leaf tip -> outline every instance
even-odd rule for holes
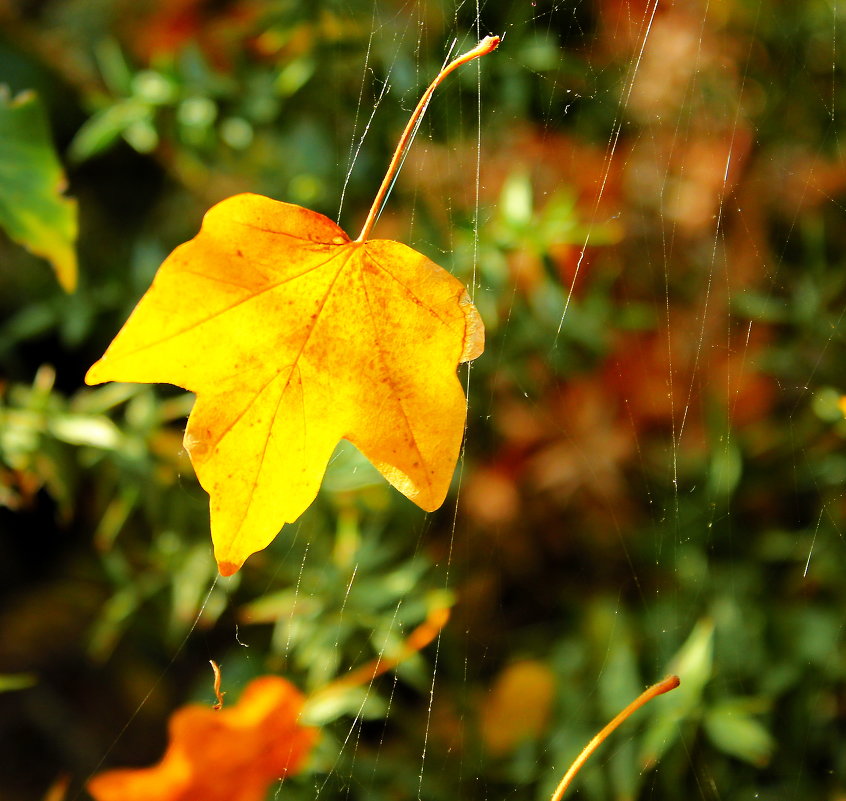
[[[218,564],[218,569],[221,576],[226,577],[230,576],[237,572],[240,568],[242,564],[236,564],[229,561],[220,561]]]
[[[465,291],[459,300],[459,304],[465,314],[465,329],[462,353],[459,361],[462,363],[471,361],[481,355],[484,350],[485,340],[485,329],[482,319],[468,294]]]
[[[103,359],[100,359],[89,368],[84,377],[84,383],[89,386],[97,385],[104,382],[104,380],[100,374],[100,367]]]
[[[671,674],[666,677],[660,684],[664,689],[662,689],[661,694],[677,688],[681,683],[679,676]]]
[[[56,254],[51,260],[53,266],[60,285],[66,293],[71,294],[76,291],[78,283],[78,267],[76,255],[73,249],[71,248],[61,254]]]

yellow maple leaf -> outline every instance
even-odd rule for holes
[[[342,437],[352,441],[396,488],[428,512],[442,504],[454,471],[464,427],[466,403],[456,372],[458,363],[476,358],[483,350],[483,325],[462,284],[423,255],[396,241],[367,239],[401,157],[437,84],[457,66],[494,49],[500,39],[492,36],[446,66],[424,94],[404,133],[360,236],[353,241],[329,218],[301,207],[248,193],[226,199],[207,212],[198,236],[177,248],[161,266],[152,285],[103,356],[86,374],[87,384],[114,381],[173,383],[198,395],[189,419],[184,441],[201,484],[210,495],[212,537],[220,573],[233,574],[251,554],[267,546],[285,522],[293,522],[314,499],[331,453]]]
[[[456,461],[464,424],[465,398],[455,373],[457,364],[480,354],[483,327],[462,283],[417,252],[399,243],[383,240],[353,242],[328,218],[303,208],[254,195],[238,195],[219,203],[206,214],[200,234],[167,257],[152,285],[101,360],[89,370],[85,381],[170,382],[198,394],[185,434],[185,444],[200,481],[211,497],[211,522],[216,555],[224,576],[237,570],[249,554],[267,546],[284,523],[294,521],[313,500],[331,454],[341,437],[351,440],[397,488],[427,511],[438,507],[444,499]]]

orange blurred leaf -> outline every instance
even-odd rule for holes
[[[555,676],[545,663],[534,660],[524,660],[508,666],[498,675],[491,689],[489,698],[481,710],[481,735],[490,753],[494,755],[503,755],[511,752],[524,741],[539,737],[547,726],[555,693]]]
[[[148,768],[112,770],[94,777],[88,784],[88,792],[98,801],[263,801],[270,783],[300,770],[317,738],[318,729],[301,726],[298,721],[305,698],[296,687],[282,677],[266,676],[251,681],[237,704],[219,711],[197,704],[182,707],[172,715],[169,727],[170,741],[163,759],[156,765]]]
[[[454,470],[465,421],[465,398],[455,372],[458,363],[477,357],[483,348],[483,325],[462,283],[415,250],[391,240],[352,241],[334,222],[316,212],[256,195],[242,194],[217,203],[206,215],[198,236],[176,249],[162,265],[152,285],[104,355],[87,373],[86,381],[170,382],[198,394],[188,422],[184,441],[200,482],[210,495],[212,537],[221,574],[233,574],[251,554],[267,546],[285,522],[293,522],[314,499],[329,458],[341,437],[352,441],[396,488],[428,512],[442,504]]]

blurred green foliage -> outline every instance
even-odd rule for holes
[[[74,246],[77,234],[76,204],[61,194],[66,182],[57,156],[53,149],[47,120],[42,106],[33,92],[25,92],[11,99],[7,86],[0,86],[0,224],[11,238],[52,263],[59,281],[70,292],[76,285],[77,266]]]
[[[454,76],[436,95],[375,234],[413,244],[469,283],[488,330],[487,352],[462,377],[470,393],[467,448],[450,503],[427,517],[387,486],[352,447],[338,448],[317,503],[233,578],[215,580],[206,503],[180,442],[192,398],[172,388],[113,385],[85,389],[82,381],[173,247],[193,236],[210,204],[245,189],[309,206],[353,229],[362,222],[406,116],[455,37],[458,50],[477,39],[473,7],[451,4],[47,0],[0,4],[0,85],[39,93],[79,209],[79,288],[64,295],[45,264],[9,239],[0,240],[0,685],[0,783],[9,801],[41,797],[58,774],[72,774],[71,799],[91,772],[105,765],[142,765],[161,756],[167,714],[189,698],[213,702],[208,659],[221,662],[229,700],[255,674],[279,671],[310,693],[379,654],[391,654],[434,607],[454,604],[452,619],[437,643],[365,689],[343,694],[316,712],[325,729],[309,771],[284,783],[279,798],[547,798],[569,763],[593,733],[646,685],[675,669],[683,686],[645,709],[585,768],[574,791],[589,799],[844,798],[846,679],[844,560],[846,235],[844,229],[842,8],[826,1],[774,5],[752,0],[653,6],[637,2],[505,3],[483,8],[478,33],[507,33],[499,51]],[[485,727],[499,678],[523,659],[548,672],[555,689],[535,731],[502,747]]]

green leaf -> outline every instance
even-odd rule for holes
[[[36,684],[36,678],[31,674],[21,674],[0,674],[0,693],[5,692],[29,688]]]
[[[152,110],[149,104],[136,98],[130,98],[118,102],[95,113],[79,128],[68,149],[68,156],[72,163],[80,163],[107,149],[135,126],[151,126]]]
[[[749,706],[749,699],[732,699],[721,703],[708,710],[703,721],[705,730],[710,741],[720,750],[732,756],[757,766],[763,766],[768,762],[774,747],[774,739],[761,723],[752,716]]]
[[[50,261],[63,288],[69,292],[75,289],[77,278],[77,261],[74,246],[77,235],[77,209],[75,200],[64,197],[62,193],[66,186],[65,176],[52,143],[46,114],[36,95],[29,90],[12,98],[7,87],[0,85],[0,224],[11,238],[35,254]]]
[[[712,674],[714,625],[710,619],[705,618],[698,622],[686,641],[671,661],[667,672],[680,676],[681,685],[655,706],[656,710],[644,735],[640,758],[641,765],[645,768],[652,767],[678,735],[680,724],[685,720],[695,716],[701,708],[703,691]]]
[[[331,686],[310,696],[300,716],[301,724],[322,726],[345,715],[370,719],[375,719],[386,716],[388,708],[386,702],[368,687],[353,687]]]
[[[711,492],[716,496],[725,498],[731,496],[738,484],[742,475],[743,463],[740,449],[732,442],[719,445],[714,451],[711,460],[708,482]]]

